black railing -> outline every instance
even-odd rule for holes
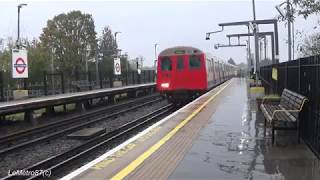
[[[276,65],[272,65],[261,67],[260,72],[262,83],[265,88],[267,93],[274,93],[281,94],[284,88],[289,89],[305,96],[308,98],[308,102],[303,110],[300,115],[300,129],[303,139],[315,153],[320,158],[320,55],[319,55],[286,62],[284,62]],[[278,77],[277,75],[278,80],[272,80],[272,68],[278,69],[277,70]]]
[[[143,83],[149,83],[154,82],[155,72],[152,70],[143,70],[139,75],[137,71],[122,72],[121,75],[116,76],[111,73],[99,72],[99,78],[97,82],[95,72],[91,72],[87,73],[83,72],[75,72],[74,75],[69,75],[72,73],[62,72],[57,72],[53,74],[48,72],[43,72],[41,76],[36,79],[30,78],[27,80],[29,97],[37,97],[56,94],[60,94],[72,92],[86,91],[96,89],[106,88],[110,88],[116,86],[122,86],[138,84]],[[10,83],[11,77],[3,77],[4,73],[0,72],[0,101],[8,101],[13,99],[13,91],[22,87],[17,85],[20,81],[16,80],[11,80],[18,83]]]

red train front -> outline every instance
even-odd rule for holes
[[[157,70],[157,90],[163,95],[170,101],[178,102],[185,101],[192,99],[212,88],[229,79],[235,74],[236,67],[232,65],[223,62],[217,58],[205,53],[200,50],[196,48],[190,47],[175,47],[166,49],[161,52],[158,57]]]
[[[204,92],[207,88],[207,78],[205,64],[205,54],[200,50],[195,48],[189,47],[176,47],[172,48],[168,48],[160,53],[158,58],[157,75],[157,88],[159,92],[166,96],[170,100],[182,100],[188,97],[196,96],[200,93]]]

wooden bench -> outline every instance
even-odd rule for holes
[[[260,108],[265,118],[264,126],[264,135],[266,135],[266,125],[270,125],[272,129],[272,144],[274,144],[274,134],[275,130],[297,130],[298,143],[300,143],[299,120],[299,114],[301,111],[304,105],[307,100],[307,98],[299,94],[294,92],[287,89],[284,89],[281,96],[279,104],[272,104],[268,103],[268,100],[264,98],[261,105],[260,104]]]

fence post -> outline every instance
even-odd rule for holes
[[[89,90],[92,90],[93,89],[92,84],[92,80],[91,73],[92,72],[88,71],[88,76],[89,86]]]
[[[64,76],[63,72],[60,72],[61,80],[61,86],[62,94],[66,93],[65,92],[65,87]]]
[[[128,86],[128,71],[126,71],[126,86]]]
[[[109,78],[110,88],[114,87],[113,86],[113,75],[111,74]]]
[[[138,84],[141,84],[141,75],[142,71],[139,75],[138,73]]]
[[[102,73],[103,72],[99,71],[99,77],[100,85],[100,89],[104,88],[103,87]]]
[[[43,77],[44,91],[44,95],[47,96],[48,95],[47,88],[47,74],[45,70],[43,73]]]
[[[0,88],[1,97],[1,101],[4,101],[4,89],[3,76],[3,72],[0,72],[0,86],[1,90]]]

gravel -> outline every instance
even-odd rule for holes
[[[83,142],[80,140],[71,139],[66,137],[62,137],[57,139],[56,139],[46,143],[43,143],[30,147],[8,154],[4,157],[0,157],[0,177],[6,176],[9,170],[13,170],[22,169],[31,165],[35,163],[50,157],[64,152],[74,147],[79,146]],[[168,104],[167,101],[161,101],[145,107],[143,107],[138,109],[134,111],[131,111],[123,115],[110,119],[93,124],[91,127],[105,127],[107,132],[109,132],[122,125],[132,120],[142,116],[162,107]]]

